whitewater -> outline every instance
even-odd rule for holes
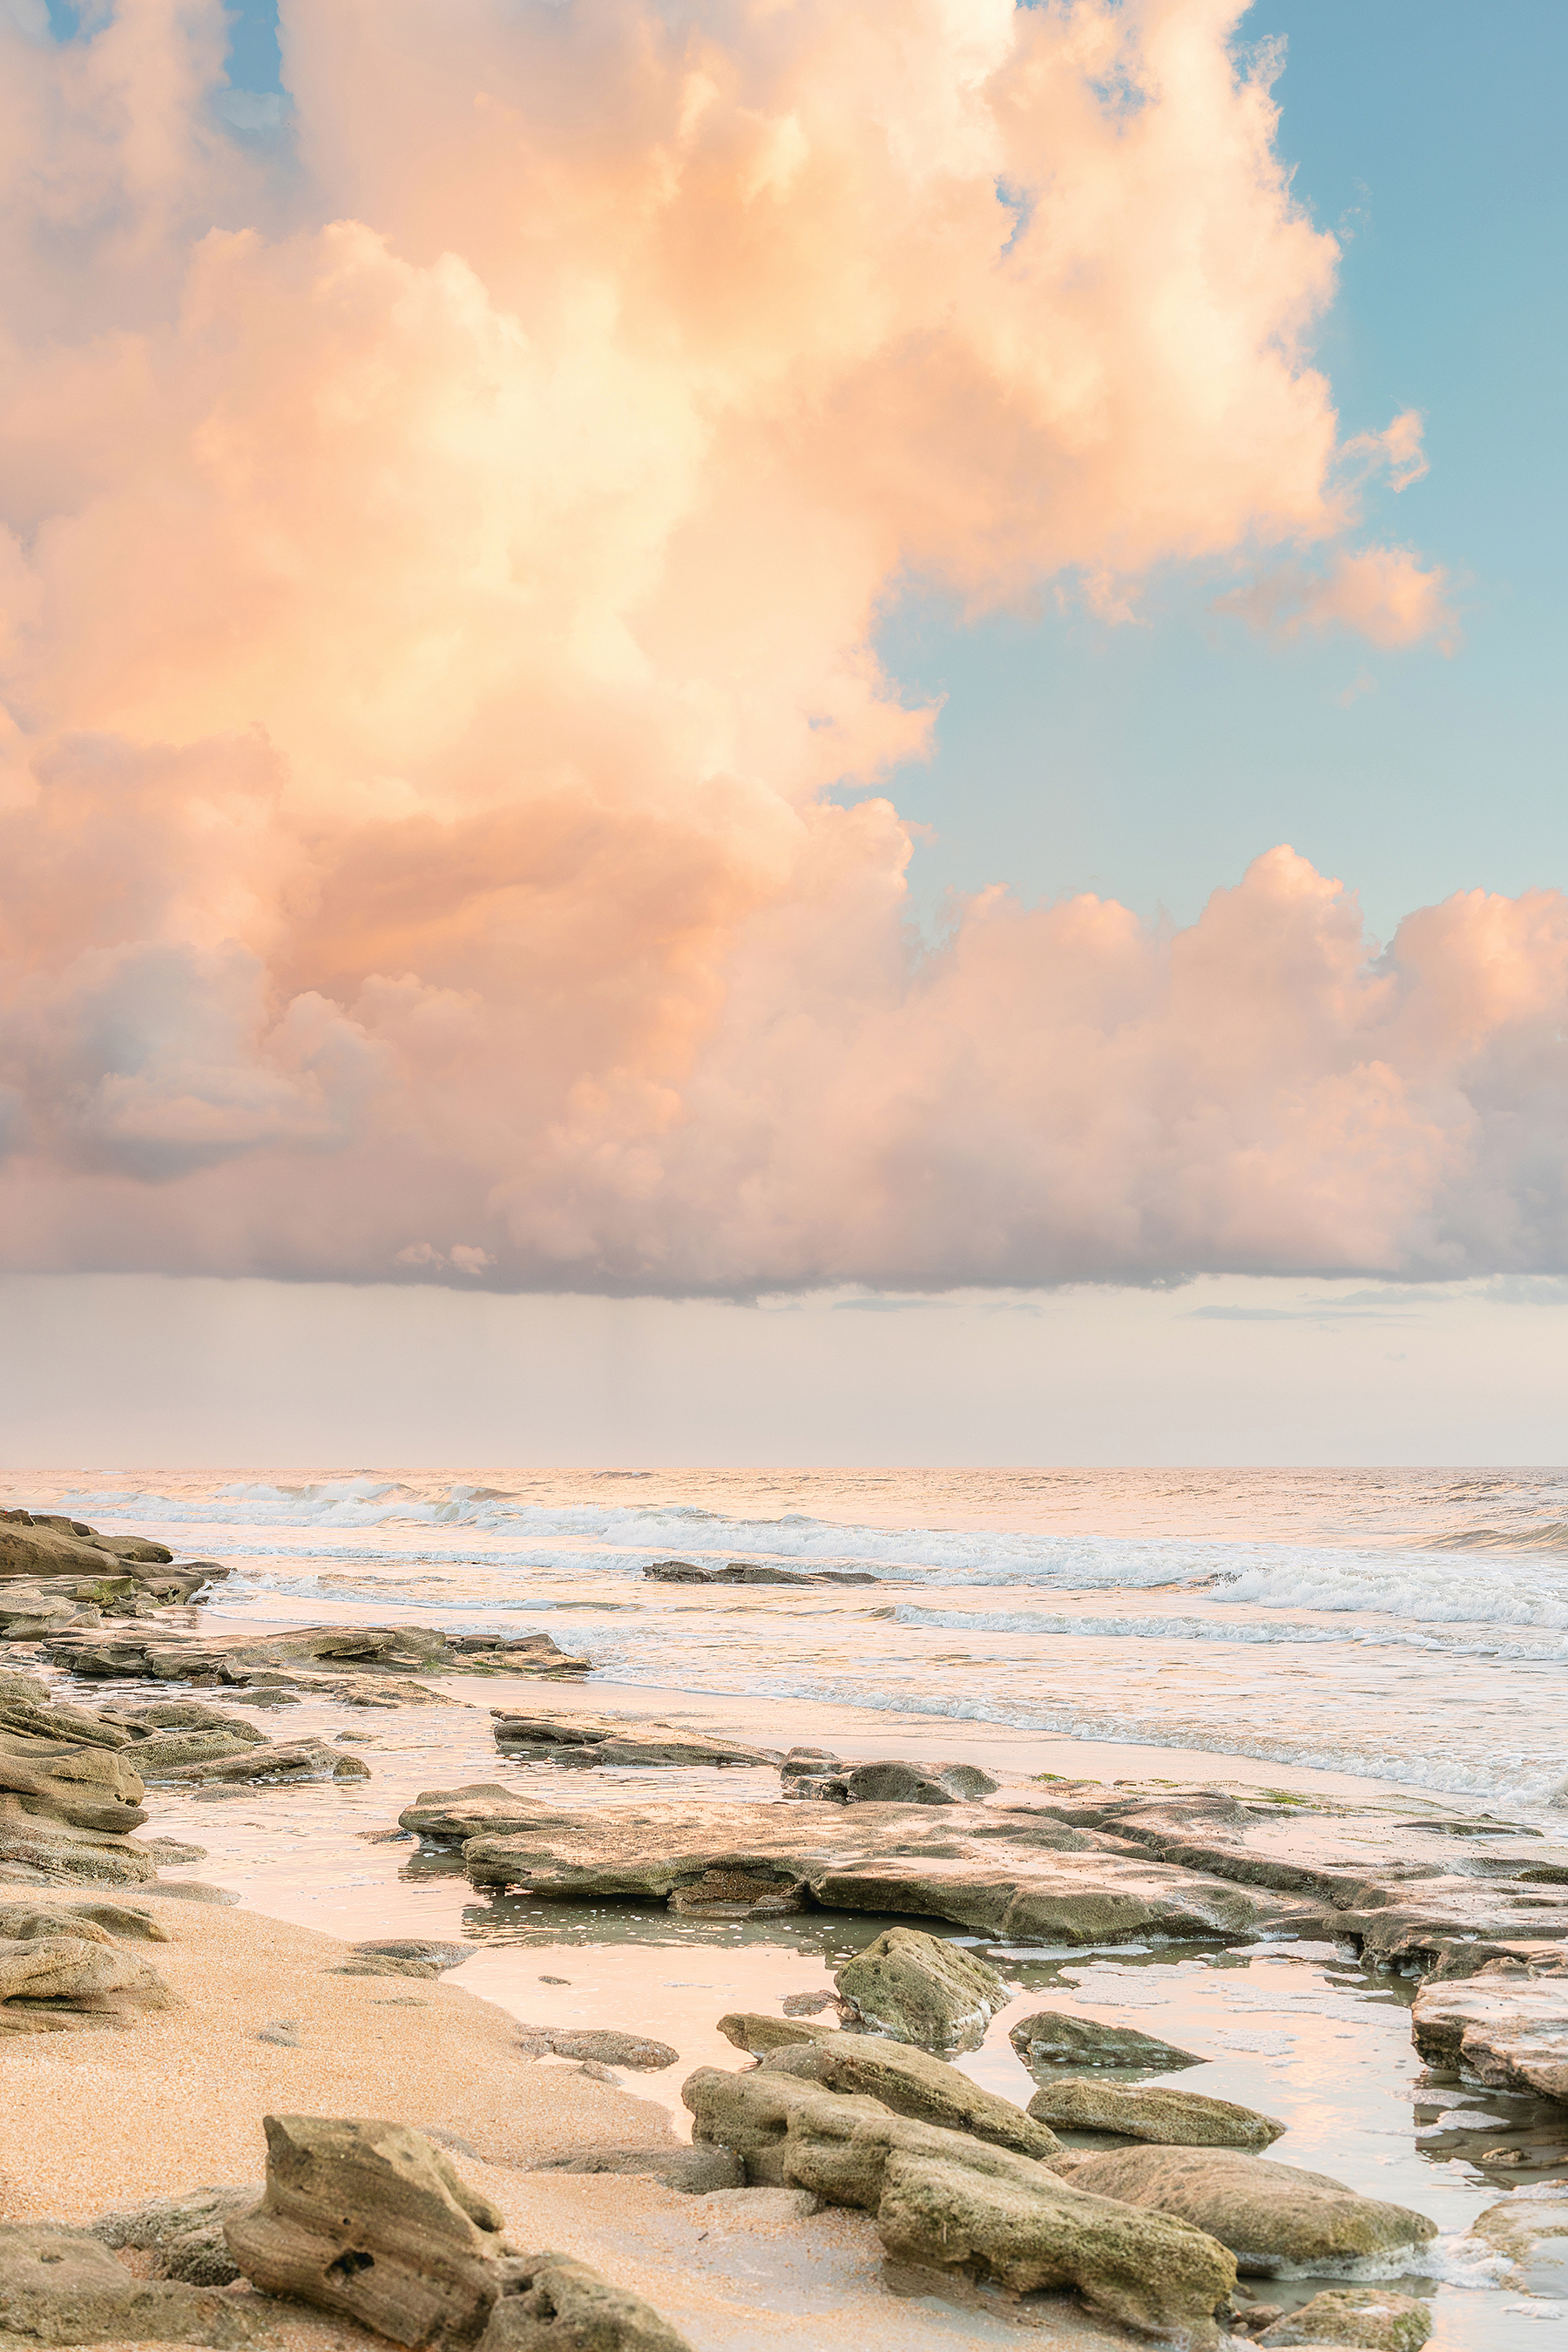
[[[181,1558],[212,1557],[234,1569],[220,1598],[226,1622],[393,1619],[466,1631],[546,1629],[606,1681],[655,1693],[784,1701],[1278,1762],[1529,1808],[1568,1800],[1568,1472],[1554,1469],[1288,1471],[525,1470],[353,1468],[5,1473],[0,1496],[163,1538]],[[857,1587],[740,1587],[650,1583],[642,1570],[672,1558],[707,1568],[735,1561],[869,1572],[879,1582]]]

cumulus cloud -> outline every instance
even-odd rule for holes
[[[814,1283],[1023,1281],[1215,1266],[1529,1269],[1562,1255],[1555,1065],[1564,919],[1556,899],[1461,900],[1413,919],[1379,956],[1341,888],[1279,850],[1173,940],[1092,898],[1029,911],[1000,891],[973,901],[940,952],[911,948],[904,915],[908,833],[886,800],[833,801],[921,751],[932,721],[879,667],[873,630],[900,583],[926,580],[977,613],[1055,583],[1113,615],[1155,563],[1277,559],[1276,626],[1346,625],[1396,646],[1440,627],[1441,583],[1405,552],[1348,544],[1347,467],[1419,467],[1418,419],[1344,448],[1308,338],[1332,289],[1336,249],[1291,199],[1266,71],[1233,54],[1239,0],[876,0],[856,9],[706,0],[679,16],[600,0],[283,0],[289,141],[222,105],[220,0],[118,0],[66,46],[24,8],[0,26],[0,1082],[5,1262],[685,1291]]]

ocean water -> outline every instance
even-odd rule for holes
[[[225,1622],[395,1619],[458,1630],[548,1631],[616,1686],[730,1700],[738,1727],[749,1698],[922,1719],[1279,1762],[1531,1809],[1568,1799],[1568,1470],[577,1471],[349,1468],[4,1474],[0,1496],[166,1539],[180,1557],[215,1557],[236,1570],[216,1605]],[[870,1571],[878,1583],[848,1588],[701,1588],[646,1582],[644,1566],[667,1558]]]

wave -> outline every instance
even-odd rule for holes
[[[906,1626],[1054,1637],[1208,1641],[1236,1644],[1352,1643],[1363,1647],[1413,1648],[1444,1654],[1568,1663],[1568,1636],[1528,1643],[1501,1642],[1481,1627],[1468,1636],[1390,1625],[1319,1626],[1296,1621],[1252,1619],[1226,1623],[1186,1615],[1133,1618],[999,1612],[938,1611],[905,1603],[895,1610],[896,1622]]]

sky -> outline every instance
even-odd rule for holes
[[[1561,700],[1561,170],[1547,114],[1568,41],[1560,10],[1180,0],[883,0],[852,10],[532,0],[299,0],[228,17],[210,0],[1,5],[0,676],[0,1308],[27,1340],[0,1372],[7,1460],[1308,1461],[1562,1459],[1567,954]],[[159,1381],[132,1396],[109,1368],[152,1351]]]

